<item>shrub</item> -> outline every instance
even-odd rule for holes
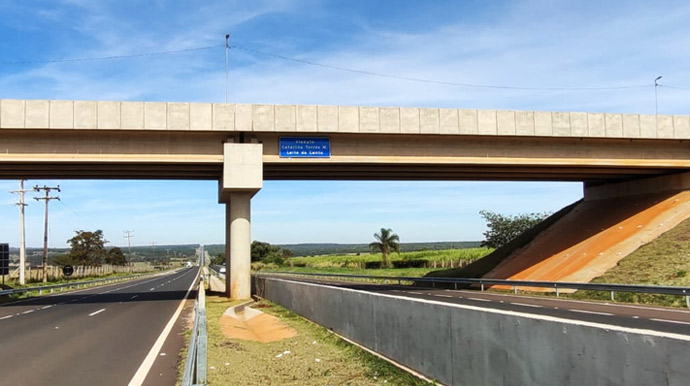
[[[365,263],[365,269],[381,269],[382,267],[382,262],[380,261],[371,261]]]
[[[394,268],[421,268],[425,267],[428,263],[428,261],[423,259],[408,259],[406,260],[396,260],[392,262]]]

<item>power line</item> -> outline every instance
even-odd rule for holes
[[[659,84],[658,87],[674,89],[682,90],[686,90],[690,91],[690,87],[680,86],[665,85]]]
[[[438,80],[394,75],[349,68],[345,67],[325,64],[286,56],[270,53],[235,45],[231,45],[231,47],[251,53],[262,55],[313,66],[348,72],[393,79],[425,83],[437,84],[451,86],[478,88],[515,90],[550,91],[596,91],[645,88],[651,87],[648,85],[609,86],[603,87],[525,87],[513,86],[495,85],[472,83],[443,81]]]
[[[224,45],[214,45],[210,46],[196,47],[186,49],[162,51],[141,53],[124,55],[105,56],[97,57],[74,58],[42,60],[20,61],[0,61],[0,64],[7,65],[38,64],[64,63],[77,62],[111,60],[152,56],[176,54],[190,52],[206,50],[226,46]]]

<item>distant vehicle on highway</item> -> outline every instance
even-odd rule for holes
[[[186,267],[190,268],[191,267],[194,265],[192,263],[188,261],[186,264]]]
[[[226,273],[226,267],[222,266],[224,267],[220,267],[219,272],[219,273],[224,274]]]

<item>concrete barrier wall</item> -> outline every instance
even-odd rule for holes
[[[453,385],[627,385],[690,385],[690,337],[610,326],[550,317],[539,317],[508,311],[489,311],[477,307],[448,304],[277,279],[258,279],[257,291],[266,298],[373,350],[444,384]]]

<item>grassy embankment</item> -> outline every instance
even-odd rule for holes
[[[685,220],[673,229],[663,234],[652,242],[642,246],[634,252],[620,261],[619,264],[591,282],[595,283],[612,283],[673,286],[690,286],[690,220]],[[616,301],[681,307],[685,307],[685,299],[679,296],[625,293],[616,293]],[[580,299],[610,300],[609,292],[593,291],[579,291],[567,296]]]
[[[262,270],[277,272],[326,273],[385,276],[422,276],[432,271],[444,268],[463,266],[472,262],[490,253],[493,249],[485,248],[468,248],[466,249],[457,249],[433,251],[425,251],[394,253],[389,258],[391,263],[401,268],[380,268],[376,267],[381,260],[381,254],[341,255],[334,255],[307,257],[296,257],[289,259],[284,267],[268,266]]]
[[[421,381],[383,360],[376,357],[361,349],[342,340],[324,328],[312,323],[281,307],[268,302],[262,302],[257,309],[280,318],[286,325],[298,332],[296,336],[275,342],[267,343],[226,338],[221,329],[220,320],[224,311],[234,303],[223,297],[209,296],[206,298],[208,334],[208,383],[215,386],[232,385],[348,385],[425,385],[429,383]]]

